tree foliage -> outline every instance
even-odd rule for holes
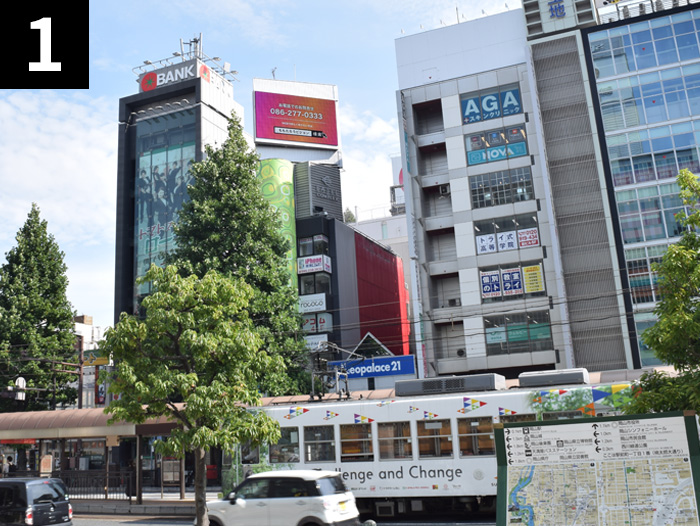
[[[230,120],[227,140],[220,149],[207,148],[206,160],[193,166],[194,183],[188,187],[189,201],[183,205],[176,226],[177,248],[167,261],[181,268],[182,272],[202,276],[211,269],[244,281],[253,287],[249,311],[263,341],[263,348],[271,355],[282,357],[284,366],[274,370],[269,369],[261,382],[261,390],[271,394],[287,394],[308,391],[308,376],[305,372],[307,361],[303,339],[299,334],[301,324],[297,309],[297,291],[292,287],[286,264],[288,243],[282,234],[277,214],[263,196],[256,178],[257,154],[250,149],[244,137],[241,123],[235,117]]]
[[[661,361],[674,367],[678,375],[671,375],[657,371],[645,373],[640,380],[640,394],[626,410],[629,413],[637,413],[679,410],[700,410],[700,237],[698,233],[700,226],[700,184],[696,176],[687,170],[682,170],[677,177],[681,190],[680,195],[689,212],[686,216],[676,218],[686,227],[679,241],[668,248],[660,263],[655,266],[658,277],[657,286],[660,299],[654,311],[658,321],[641,335],[644,343],[652,349]]]
[[[38,410],[75,401],[78,392],[69,386],[77,377],[55,370],[67,370],[66,366],[54,366],[58,362],[76,363],[76,337],[74,331],[74,312],[67,298],[67,268],[64,262],[64,255],[52,235],[48,233],[47,222],[41,219],[38,206],[33,204],[26,221],[16,236],[16,245],[6,255],[6,261],[0,269],[0,368],[3,373],[0,379],[0,386],[13,385],[15,379],[21,376],[26,380],[29,389],[23,409]],[[14,400],[3,398],[0,402],[0,410],[18,410]]]
[[[153,266],[140,281],[150,281],[154,291],[144,299],[145,319],[122,313],[118,324],[106,333],[103,349],[112,355],[115,365],[109,392],[120,395],[105,410],[112,414],[112,421],[144,422],[149,417],[166,416],[180,425],[157,446],[160,452],[178,457],[193,451],[195,459],[195,495],[198,524],[206,524],[206,477],[205,452],[214,446],[232,453],[236,445],[248,441],[255,443],[279,440],[279,429],[275,421],[261,411],[251,412],[243,406],[255,406],[260,402],[259,381],[265,371],[280,366],[280,357],[271,357],[261,349],[266,335],[255,324],[248,311],[255,289],[239,278],[232,278],[210,270],[201,279],[195,275],[181,276],[175,266],[163,268]]]

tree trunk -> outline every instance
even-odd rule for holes
[[[206,450],[202,448],[198,448],[194,450],[195,464],[195,498],[196,520],[196,526],[209,526],[209,522],[206,504],[206,491],[207,477],[206,458]]]

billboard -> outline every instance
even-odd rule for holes
[[[255,141],[278,141],[296,143],[302,143],[306,146],[333,147],[338,147],[338,138],[335,100],[325,99],[294,95],[256,91],[254,96],[255,114]]]

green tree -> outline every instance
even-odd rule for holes
[[[298,293],[292,285],[287,269],[288,243],[281,232],[279,217],[262,195],[256,176],[258,157],[245,140],[240,122],[235,117],[230,120],[227,140],[220,149],[208,148],[205,161],[193,165],[194,182],[188,189],[189,201],[184,204],[176,225],[177,248],[169,258],[167,263],[175,264],[184,272],[202,276],[211,269],[242,280],[252,286],[253,292],[249,310],[263,340],[263,347],[269,354],[283,357],[283,366],[267,372],[260,385],[263,391],[275,395],[308,392],[309,383],[306,371],[308,360],[303,339],[300,334],[301,321],[298,312]]]
[[[625,411],[629,413],[640,413],[691,409],[700,412],[700,237],[697,232],[700,227],[700,184],[697,177],[688,170],[682,170],[678,176],[678,183],[681,189],[680,197],[690,212],[684,217],[676,217],[686,227],[679,241],[670,246],[660,262],[655,268],[658,275],[657,287],[660,299],[654,311],[658,321],[641,335],[644,343],[652,349],[661,361],[674,367],[677,374],[671,375],[658,371],[645,373],[640,380],[640,391],[634,402]]]
[[[348,208],[346,206],[346,208],[343,215],[345,224],[346,223],[356,223],[356,217],[352,211]]]
[[[106,332],[103,350],[111,354],[116,364],[109,391],[120,396],[105,409],[112,414],[111,421],[142,423],[149,417],[165,416],[180,425],[167,438],[156,444],[159,452],[181,458],[186,452],[193,452],[195,460],[195,501],[198,526],[207,525],[206,502],[206,474],[205,453],[213,446],[232,453],[237,444],[249,441],[255,444],[279,439],[278,424],[262,411],[250,411],[245,408],[260,404],[259,381],[264,372],[279,365],[280,359],[268,356],[261,348],[265,336],[248,314],[249,302],[254,296],[254,289],[242,280],[225,276],[215,271],[209,271],[201,279],[194,275],[182,277],[174,266],[159,268],[154,265],[139,282],[150,281],[153,287],[152,293],[144,299],[145,318],[123,313],[114,328]]]
[[[38,410],[76,401],[77,391],[68,385],[76,380],[76,376],[56,371],[67,370],[66,366],[56,364],[60,362],[72,363],[77,361],[75,348],[76,340],[73,321],[74,313],[66,294],[68,282],[64,255],[52,235],[48,233],[47,222],[41,219],[38,206],[33,204],[25,223],[16,235],[16,245],[6,255],[6,262],[0,269],[0,368],[3,372],[0,381],[1,386],[12,385],[17,377],[25,378],[28,390],[23,408],[27,410]],[[0,402],[0,410],[18,410],[14,400],[2,398]]]

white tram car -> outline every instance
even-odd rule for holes
[[[614,414],[635,394],[634,384],[627,380],[600,384],[586,384],[588,373],[583,370],[569,370],[563,379],[579,383],[563,384],[561,372],[534,373],[531,387],[507,388],[505,378],[493,374],[397,382],[395,390],[355,392],[341,401],[338,396],[326,395],[323,401],[309,402],[307,397],[265,398],[263,409],[280,423],[281,441],[259,450],[243,449],[240,460],[245,469],[321,469],[338,471],[357,498],[359,508],[363,517],[439,516],[463,513],[495,515],[495,504],[497,467],[493,425],[499,423],[589,417]],[[455,391],[444,394],[416,394],[417,392],[446,391]]]

